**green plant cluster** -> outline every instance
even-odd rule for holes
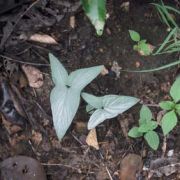
[[[171,101],[163,101],[159,103],[160,107],[164,110],[166,111],[166,112],[162,118],[160,123],[159,126],[161,126],[164,136],[165,136],[170,133],[177,124],[178,120],[178,116],[180,116],[180,75],[175,81],[171,87],[170,92],[172,99]],[[153,120],[152,112],[151,111],[148,107],[143,105],[140,111],[139,127],[134,127],[129,131],[128,135],[131,137],[135,138],[142,137],[142,135],[152,149],[157,150],[157,149],[159,145],[159,137],[156,131],[154,130],[156,129],[158,125],[157,121]]]
[[[147,44],[147,40],[143,39],[141,39],[140,34],[137,32],[133,30],[129,30],[129,33],[132,40],[138,44],[135,44],[133,47],[133,48],[135,51],[142,52],[143,55],[147,56],[151,54],[152,53],[152,49],[150,48],[148,42]]]

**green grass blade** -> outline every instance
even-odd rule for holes
[[[151,72],[158,71],[172,67],[177,65],[180,64],[180,60],[178,60],[172,63],[170,63],[166,65],[161,66],[161,67],[149,69],[147,70],[138,70],[140,71],[136,70],[122,70],[120,71],[126,72],[141,73],[146,73]]]
[[[165,5],[165,8],[174,12],[180,15],[180,11],[170,6]]]
[[[177,29],[178,28],[176,28],[172,29],[172,30],[165,39],[163,43],[162,44],[155,53],[152,54],[155,55],[156,55],[160,53],[163,48],[164,48],[171,38],[175,33]]]

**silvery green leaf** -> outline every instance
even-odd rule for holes
[[[95,108],[98,109],[98,108],[102,108],[103,107],[102,102],[103,104],[103,97],[97,97],[93,95],[86,93],[81,93],[82,98],[90,105]]]
[[[67,85],[76,89],[79,89],[80,91],[87,85],[95,78],[96,78],[98,74],[99,75],[103,68],[102,64],[101,66],[96,66],[88,68],[85,68],[74,71],[69,75]]]
[[[95,111],[94,107],[89,104],[87,104],[86,107],[86,112],[90,114],[93,114],[94,110]]]
[[[49,53],[50,64],[51,66],[52,79],[55,85],[58,85],[65,86],[66,82],[68,78],[68,74],[66,70],[62,64],[60,62],[53,54]]]
[[[94,128],[105,120],[108,119],[112,118],[117,116],[119,114],[112,114],[102,109],[97,109],[91,116],[88,123],[88,128],[89,130]]]
[[[138,99],[133,97],[127,96],[109,95],[107,95],[102,97],[102,108],[99,108],[92,114],[88,123],[88,129],[92,129],[96,127],[96,126],[104,121],[104,120],[109,119],[115,117],[119,114],[122,113],[127,110],[134,105],[140,100]],[[97,98],[99,98],[98,96]]]
[[[80,92],[70,88],[64,87],[55,86],[51,92],[50,97],[51,106],[53,118],[54,125],[57,135],[59,139],[62,139],[70,125],[77,111],[79,105],[80,99]]]
[[[85,12],[88,17],[89,18],[91,22],[94,26],[98,35],[102,35],[105,22],[106,14],[106,9],[105,4],[106,6],[106,0],[81,0],[82,5]]]

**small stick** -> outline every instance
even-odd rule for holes
[[[53,163],[55,164],[41,163],[41,165],[46,166],[61,166],[75,170],[79,173],[82,173],[81,169],[76,168],[69,165],[65,165],[60,163],[57,164]]]
[[[109,176],[110,180],[114,180],[113,179],[106,165],[106,170]]]
[[[21,64],[25,64],[37,66],[51,66],[48,64],[42,64],[38,63],[26,62],[19,60],[13,59],[9,57],[4,55],[0,55],[0,57],[7,59],[5,60],[16,62]]]

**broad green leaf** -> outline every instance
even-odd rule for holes
[[[102,70],[104,66],[100,65],[102,66],[96,66],[88,68],[85,68],[74,71],[69,75],[67,85],[75,89],[79,89],[80,91],[86,86],[94,79],[99,75]]]
[[[171,112],[166,113],[163,117],[161,121],[161,125],[163,132],[164,135],[167,135],[177,124],[177,117],[175,112],[173,111],[169,111]]]
[[[171,85],[170,94],[171,96],[176,103],[180,100],[180,76],[178,76],[172,86]]]
[[[159,103],[159,105],[162,109],[167,110],[171,110],[175,107],[175,103],[171,101],[163,101]]]
[[[180,104],[176,104],[175,107],[176,110],[180,110]]]
[[[122,113],[130,108],[134,105],[140,100],[138,99],[133,97],[125,96],[111,95],[107,95],[102,97],[102,108],[97,108],[97,110],[92,114],[88,123],[88,129],[92,129],[96,127],[96,126],[104,121],[104,120],[109,119],[115,117],[119,114]],[[98,96],[97,98],[99,98]]]
[[[144,133],[155,129],[156,127],[157,129],[157,125],[158,126],[156,121],[148,121],[147,123],[143,124],[142,123],[138,129],[139,132]]]
[[[144,136],[144,137],[148,144],[153,150],[157,150],[159,145],[159,137],[156,132],[152,131],[147,132]]]
[[[81,93],[82,98],[90,105],[97,109],[99,109],[103,107],[102,102],[103,104],[103,97],[97,97],[93,95],[86,93]]]
[[[152,112],[151,111],[147,106],[143,105],[140,111],[140,120],[139,121],[140,125],[149,121],[152,119]]]
[[[86,14],[90,20],[91,22],[94,26],[98,35],[102,35],[105,23],[106,15],[106,0],[81,0],[82,5],[84,10]]]
[[[66,70],[62,64],[60,62],[53,54],[49,53],[50,66],[51,66],[52,79],[55,85],[65,86],[66,83],[68,78],[68,74]]]
[[[138,127],[135,127],[131,128],[132,129],[128,132],[128,136],[135,138],[140,137],[143,135],[142,133],[138,131]]]
[[[129,30],[129,33],[132,40],[136,42],[140,41],[140,37],[139,33],[133,30]]]
[[[55,86],[51,92],[50,96],[51,108],[52,109],[53,121],[56,132],[59,139],[61,140],[65,134],[67,130],[71,124],[74,117],[77,111],[79,105],[80,99],[80,92],[70,88],[64,87]]]

